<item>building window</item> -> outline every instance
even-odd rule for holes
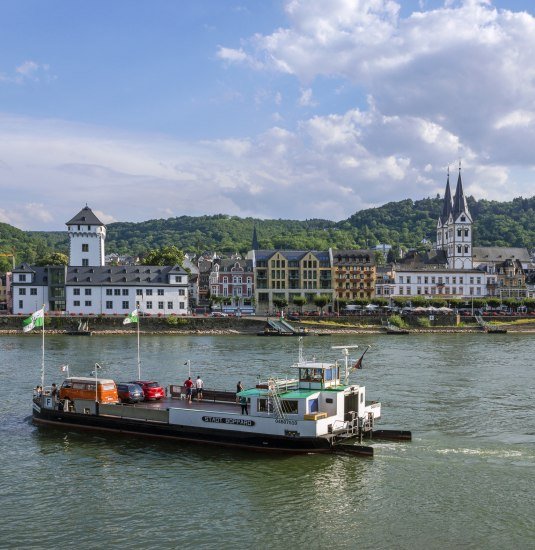
[[[73,291],[73,295],[78,296],[80,295],[80,288],[74,288]]]
[[[172,309],[173,307],[173,303],[172,301],[168,301],[167,303],[167,307],[168,309]]]
[[[146,309],[152,309],[152,301],[147,301],[146,304]]]
[[[157,292],[158,296],[163,296],[164,294],[164,289],[157,289]]]
[[[122,301],[122,309],[128,310],[130,309],[129,302],[130,301]]]
[[[143,294],[143,290],[141,289],[136,289],[136,295],[138,296],[142,296]]]
[[[19,288],[19,295],[26,295],[26,288]]]
[[[23,309],[23,301],[21,300],[19,300],[19,309]]]
[[[26,275],[24,274],[20,274],[19,277],[19,282],[26,282]]]
[[[106,301],[106,309],[113,309],[113,301]]]
[[[106,289],[106,295],[109,296],[113,295],[113,290],[111,289]]]
[[[89,266],[89,260],[85,258],[83,259],[82,260],[82,266]]]
[[[184,307],[184,302],[179,302],[179,309],[184,309],[185,305]]]
[[[87,244],[82,244],[82,252],[88,252],[89,250],[89,245]]]
[[[113,289],[115,297],[116,296],[120,296],[121,292],[121,290],[119,289]]]
[[[180,283],[182,282],[182,276],[176,276],[175,278],[175,282]]]
[[[184,296],[185,294],[185,289],[180,289],[179,288],[178,293],[180,296]]]
[[[75,300],[73,303],[73,304],[75,307],[79,307],[80,306],[80,302],[79,300]]]
[[[129,294],[129,289],[122,289],[122,295],[124,296],[128,296]]]
[[[90,296],[92,292],[93,291],[89,288],[86,288],[84,292],[86,296]]]
[[[30,288],[30,295],[37,295],[37,288]]]
[[[467,245],[465,245],[464,250],[465,253],[467,254],[469,251],[469,246]]]
[[[457,247],[457,252],[460,253],[461,253],[462,248],[459,244]]]
[[[152,296],[152,289],[147,289],[145,293],[146,293],[146,296]]]
[[[163,301],[159,301],[158,304],[158,309],[163,310],[164,308],[164,303]]]
[[[86,299],[85,303],[85,307],[86,306],[90,307],[92,304],[92,302],[91,301],[87,301]]]

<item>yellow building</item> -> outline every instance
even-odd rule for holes
[[[336,299],[350,300],[368,300],[375,297],[376,273],[375,257],[372,251],[368,250],[333,250],[333,257],[334,287]]]
[[[293,299],[305,299],[306,303],[303,309],[311,311],[317,308],[314,302],[316,296],[325,296],[329,299],[327,307],[333,308],[334,292],[332,282],[332,251],[258,250],[252,250],[249,255],[253,262],[255,278],[255,298],[257,312],[261,314],[276,310],[273,300],[286,300],[291,309],[296,307]]]

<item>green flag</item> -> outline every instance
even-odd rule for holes
[[[124,325],[134,323],[138,323],[138,309],[136,309],[133,311],[124,319],[123,323]]]
[[[29,317],[23,321],[23,331],[26,332],[32,331],[31,330],[36,327],[43,327],[44,323],[44,307],[34,313]]]

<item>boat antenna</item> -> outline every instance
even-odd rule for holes
[[[342,355],[344,356],[345,360],[345,375],[344,377],[346,386],[348,384],[349,372],[349,349],[354,349],[360,347],[357,345],[348,345],[346,346],[331,346],[331,349],[341,349],[342,351]]]

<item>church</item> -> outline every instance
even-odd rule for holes
[[[455,193],[452,199],[448,170],[447,180],[442,210],[437,222],[436,245],[434,252],[424,255],[413,252],[406,255],[402,262],[393,266],[393,283],[384,286],[384,295],[397,296],[421,296],[431,298],[471,298],[498,295],[497,274],[492,267],[481,262],[474,263],[473,234],[473,220],[469,210],[463,188],[460,163]]]
[[[45,304],[46,311],[55,312],[67,315],[126,315],[137,307],[146,315],[182,315],[188,313],[188,274],[181,266],[105,266],[105,249],[106,227],[87,205],[66,223],[69,239],[69,265],[40,267],[23,264],[12,272],[13,314],[29,314],[39,309]]]

